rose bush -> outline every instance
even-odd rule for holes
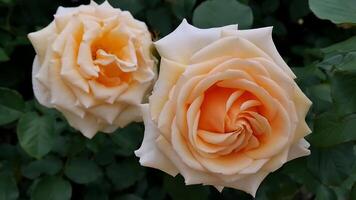
[[[33,65],[33,90],[38,101],[45,106],[55,108],[62,112],[72,127],[79,130],[87,137],[92,138],[97,131],[112,132],[119,127],[123,127],[133,121],[140,121],[141,117],[137,107],[141,102],[147,90],[150,86],[155,76],[154,59],[151,53],[152,40],[145,24],[133,18],[129,12],[114,8],[107,2],[99,5],[92,1],[90,5],[84,5],[74,8],[59,7],[52,23],[43,29],[28,35],[37,53]]]
[[[309,143],[303,138],[311,132],[305,121],[305,117],[312,102],[306,97],[294,81],[295,76],[276,50],[271,35],[272,27],[246,30],[238,30],[236,25],[207,29],[199,29],[190,25],[184,20],[175,31],[155,43],[157,49],[161,56],[160,74],[148,104],[142,106],[145,126],[145,134],[142,146],[136,152],[142,165],[160,169],[174,176],[178,173],[183,175],[186,184],[204,184],[213,185],[220,190],[224,187],[230,187],[243,190],[253,195],[264,178],[270,173],[281,167],[286,161],[310,154]]]

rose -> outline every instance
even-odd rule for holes
[[[155,76],[154,61],[150,51],[152,44],[150,33],[144,23],[134,19],[129,12],[113,8],[108,2],[98,5],[92,1],[90,5],[85,5],[74,8],[67,8],[59,7],[52,23],[40,31],[28,34],[37,54],[33,64],[33,90],[38,101],[45,106],[57,109],[64,114],[70,125],[79,130],[87,137],[92,138],[97,131],[112,133],[117,127],[122,127],[131,122],[141,120],[140,112],[138,107]]]
[[[311,104],[310,100],[303,94],[294,81],[295,76],[277,52],[271,37],[272,27],[238,31],[236,25],[210,29],[198,29],[183,21],[181,25],[173,32],[155,43],[158,51],[162,57],[159,78],[149,99],[149,103],[142,106],[145,128],[144,139],[141,147],[135,153],[139,157],[142,165],[160,169],[172,175],[179,173],[185,178],[186,184],[200,184],[212,185],[220,190],[224,187],[230,187],[243,190],[254,196],[260,183],[271,172],[276,170],[289,160],[309,154],[309,144],[303,137],[311,132],[304,119]]]

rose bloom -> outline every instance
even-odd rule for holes
[[[43,29],[27,35],[35,48],[36,54],[33,65],[33,90],[38,101],[45,106],[58,109],[66,118],[71,126],[79,130],[88,138],[93,137],[97,131],[110,133],[119,127],[122,127],[133,121],[142,121],[138,104],[139,105],[155,77],[154,60],[151,54],[152,43],[150,34],[145,24],[133,18],[129,12],[113,8],[108,2],[98,5],[92,1],[90,5],[85,5],[73,8],[67,8],[59,7],[52,23]]]
[[[276,50],[271,36],[272,32],[272,27],[239,31],[235,25],[209,29],[198,29],[183,21],[181,25],[173,32],[155,43],[162,58],[159,77],[152,95],[149,99],[149,104],[142,105],[145,127],[144,139],[141,147],[135,153],[139,157],[142,165],[162,170],[174,176],[179,173],[184,177],[186,184],[197,184],[212,185],[221,191],[225,187],[240,189],[254,196],[259,185],[268,174],[278,169],[287,161],[309,154],[309,144],[303,137],[311,132],[304,119],[312,102],[305,96],[293,80],[295,76]]]

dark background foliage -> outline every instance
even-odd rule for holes
[[[256,199],[261,200],[335,200],[356,199],[356,150],[355,146],[356,134],[356,36],[356,2],[351,0],[178,0],[109,0],[112,5],[131,12],[137,18],[147,23],[155,39],[159,39],[173,30],[185,18],[198,27],[208,27],[239,23],[241,29],[268,26],[274,26],[273,35],[277,47],[282,55],[298,76],[297,82],[313,103],[307,119],[313,133],[307,137],[311,144],[312,155],[290,162],[269,176],[262,184],[257,193]],[[183,180],[180,176],[173,178],[157,170],[141,167],[132,153],[138,148],[142,139],[144,127],[141,123],[134,123],[110,135],[100,134],[90,141],[71,128],[57,111],[43,107],[37,103],[33,96],[31,81],[32,62],[35,54],[25,34],[43,28],[51,21],[58,6],[75,6],[89,3],[89,0],[0,0],[0,200],[28,199],[41,200],[64,200],[68,199],[103,200],[109,199],[120,200],[156,200],[235,199],[243,200],[254,199],[249,195],[240,191],[226,188],[221,194],[210,186],[185,186]]]

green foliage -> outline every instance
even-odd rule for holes
[[[356,199],[356,133],[356,51],[355,6],[353,0],[265,0],[261,1],[251,0],[109,0],[112,5],[131,12],[136,18],[146,22],[155,39],[159,39],[174,30],[183,18],[199,27],[211,27],[239,23],[239,29],[251,27],[274,26],[273,37],[279,51],[297,76],[296,82],[314,103],[306,120],[314,132],[306,138],[311,144],[311,156],[291,161],[265,179],[258,190],[256,199],[261,200],[315,199],[337,200]],[[89,2],[88,0],[0,0],[0,200],[11,200],[19,199],[52,200],[80,199],[89,200],[137,200],[196,199],[253,200],[251,196],[241,191],[227,188],[220,193],[213,187],[199,185],[185,186],[183,178],[179,176],[173,178],[157,170],[141,167],[133,152],[139,147],[142,140],[144,128],[142,123],[133,123],[109,135],[100,133],[90,140],[86,138],[69,126],[62,115],[55,110],[44,107],[34,100],[31,84],[31,70],[34,54],[26,35],[47,25],[53,18],[56,8],[60,5],[70,7]],[[315,16],[331,20],[327,21],[320,20]],[[330,21],[347,24],[335,25]]]
[[[356,126],[356,115],[345,116],[341,117],[337,115],[336,111],[332,110],[321,114],[316,117],[314,123],[314,133],[311,135],[310,140],[314,145],[321,147],[325,147],[334,145],[349,141],[356,140],[355,130]]]
[[[22,167],[21,171],[23,175],[27,178],[31,179],[35,179],[39,177],[41,174],[53,175],[57,174],[62,168],[62,161],[57,157],[53,156],[49,156],[40,160],[35,160],[28,163]]]
[[[308,168],[323,184],[337,186],[343,183],[347,178],[350,174],[355,163],[356,157],[353,151],[353,145],[349,143],[340,145],[327,149],[312,149],[312,153],[310,157],[308,157]]]
[[[140,144],[141,144],[141,140],[143,136],[143,127],[137,124],[129,124],[125,129],[119,130],[118,130],[111,135],[111,139],[112,139],[116,146],[116,153],[123,156],[128,156],[132,155],[133,151],[139,148]]]
[[[23,100],[21,95],[17,92],[16,91],[5,88],[0,88],[0,125],[3,125],[14,121],[18,119],[21,115],[25,107],[25,103]]]
[[[70,160],[66,163],[65,170],[64,172],[67,177],[74,182],[80,184],[84,184],[92,182],[99,178],[102,174],[102,173],[100,169],[96,163],[92,160],[86,158],[80,157],[78,158],[74,158]]]
[[[2,172],[0,175],[0,199],[7,200],[14,200],[18,198],[19,194],[18,188],[17,187],[16,182],[14,178],[11,174]]]
[[[322,19],[326,19],[330,20],[335,23],[356,23],[356,2],[353,0],[309,0],[310,7],[313,12],[320,18]]]
[[[40,158],[45,155],[51,150],[54,143],[56,139],[56,135],[54,129],[54,121],[52,117],[48,116],[40,116],[34,112],[28,112],[22,116],[18,123],[17,130],[17,134],[20,144],[25,151],[30,155],[37,158]]]
[[[205,28],[234,24],[238,23],[240,28],[244,29],[250,27],[253,21],[253,16],[251,8],[235,0],[209,0],[204,2],[197,7],[194,12],[193,20],[193,24],[198,27]]]
[[[45,200],[43,199],[50,200],[69,200],[71,197],[72,190],[71,186],[69,182],[58,177],[53,176],[49,176],[43,178],[35,185],[31,195],[31,199],[34,200]]]
[[[182,19],[188,16],[190,16],[195,4],[197,0],[174,0],[176,1],[172,1],[172,3],[171,7],[174,14],[178,19]]]
[[[114,163],[108,166],[106,170],[106,173],[116,189],[121,190],[129,187],[136,183],[135,182],[140,180],[144,175],[144,171],[143,169],[136,160],[132,159],[127,159],[123,160],[119,163]]]
[[[186,186],[182,177],[176,177],[175,179],[171,178],[173,177],[165,176],[164,183],[164,187],[167,192],[172,199],[173,200],[178,200],[183,199],[188,200],[203,199],[207,199],[209,194],[209,192],[208,188],[196,185],[194,186]]]
[[[329,188],[328,188],[324,186],[320,186],[317,191],[316,196],[317,196],[316,200],[332,200],[337,199],[337,197],[334,191]]]
[[[346,40],[321,49],[323,53],[328,54],[346,53],[356,51],[356,36],[354,36]]]
[[[331,88],[332,96],[337,106],[338,111],[343,114],[349,114],[356,113],[356,93],[354,93],[355,89],[354,87],[356,84],[356,70],[355,68],[355,72],[339,71],[335,73],[331,82]],[[342,69],[346,69],[348,68],[348,64],[343,64],[343,65]],[[350,68],[354,68],[356,66],[356,62],[352,63],[352,64]]]

